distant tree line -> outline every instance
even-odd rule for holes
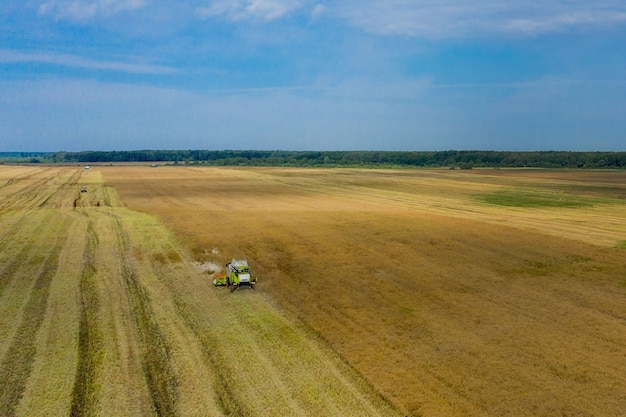
[[[58,152],[48,155],[46,159],[59,163],[103,163],[126,162],[155,162],[181,164],[224,166],[281,166],[310,167],[333,166],[381,167],[446,167],[468,169],[475,167],[526,167],[549,168],[626,168],[626,152],[578,152],[556,151],[519,152],[493,151],[339,151],[289,151],[233,150],[137,150],[135,151],[104,151]]]
[[[0,152],[0,164],[5,162],[12,163],[30,163],[51,162],[54,155],[54,153],[50,152]]]

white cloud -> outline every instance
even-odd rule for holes
[[[327,8],[325,5],[317,3],[314,7],[311,14],[312,19],[316,19],[323,15],[326,12]]]
[[[147,6],[147,0],[49,0],[40,4],[38,10],[39,15],[51,15],[58,19],[65,19],[80,22],[84,22],[96,17],[101,16],[107,17],[122,12],[136,10]]]
[[[194,10],[197,17],[204,18],[220,17],[230,21],[273,21],[298,14],[307,15],[313,20],[329,18],[347,22],[370,33],[382,35],[396,35],[440,39],[473,36],[533,36],[549,33],[561,32],[581,27],[603,27],[626,24],[626,3],[622,0],[520,0],[516,1],[502,0],[200,0]],[[98,17],[108,17],[119,13],[138,10],[150,5],[173,14],[195,7],[185,2],[178,3],[161,0],[37,0],[39,15],[80,22],[86,22]]]
[[[101,61],[86,59],[75,55],[41,52],[18,52],[4,49],[0,49],[0,63],[36,62],[73,67],[103,70],[142,74],[172,74],[178,71],[173,68],[164,66],[149,64],[128,62],[110,61]]]
[[[577,27],[602,26],[626,23],[626,2],[615,0],[572,0],[565,2],[557,0],[546,0],[539,2],[532,0],[521,0],[514,2],[507,0],[484,0],[480,1],[452,0],[425,1],[409,0],[344,0],[329,8],[329,12],[371,33],[386,35],[399,35],[432,38],[450,38],[499,34],[503,35],[524,36],[565,31]]]
[[[283,17],[303,7],[305,2],[297,0],[214,0],[204,7],[196,8],[197,15],[204,18],[209,17],[223,16],[232,21],[236,21],[250,19],[254,19],[270,21]]]
[[[573,27],[580,26],[598,26],[618,24],[626,22],[626,8],[622,11],[618,11],[608,12],[599,10],[591,11],[582,10],[564,11],[550,15],[543,16],[511,18],[505,21],[501,27],[503,31],[525,34],[536,34],[566,30]]]

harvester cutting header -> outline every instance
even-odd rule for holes
[[[216,275],[214,281],[214,286],[230,286],[232,291],[242,286],[247,286],[251,288],[256,284],[256,277],[252,275],[250,268],[246,259],[233,259],[230,263],[226,264],[226,273],[222,274]]]

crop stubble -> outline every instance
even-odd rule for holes
[[[107,182],[116,188],[130,207],[158,215],[199,262],[227,262],[231,256],[247,256],[260,277],[260,288],[307,323],[382,393],[409,414],[429,416],[450,415],[482,416],[621,415],[626,408],[626,358],[622,350],[626,340],[626,272],[622,243],[626,234],[626,176],[625,172],[508,170],[424,171],[172,168],[111,168],[103,171]],[[246,297],[243,293],[225,303]]]
[[[396,411],[315,334],[299,320],[279,308],[263,293],[245,293],[231,298],[229,293],[216,291],[206,277],[195,269],[192,257],[155,217],[122,207],[114,190],[104,185],[100,169],[1,167],[0,172],[0,314],[0,415],[32,416],[77,415],[83,416],[150,415],[160,416],[255,415],[396,415]],[[87,184],[88,193],[80,193],[80,186]]]

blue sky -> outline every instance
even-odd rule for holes
[[[51,151],[164,149],[402,150],[626,150],[626,3],[622,0],[517,0],[358,0],[2,0],[0,7],[0,151]]]

